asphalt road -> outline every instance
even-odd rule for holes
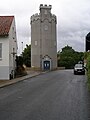
[[[88,91],[87,92],[86,80],[86,76],[84,75],[74,75],[72,70],[63,70],[59,71],[55,71],[40,75],[36,77],[28,79],[18,83],[0,89],[0,120],[90,120],[90,113],[89,115],[90,109],[90,95]]]

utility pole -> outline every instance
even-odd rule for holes
[[[22,44],[22,53],[23,51],[23,42],[21,42]]]

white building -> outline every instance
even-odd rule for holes
[[[41,4],[40,7],[40,13],[38,14],[32,15],[31,18],[31,67],[40,68],[38,69],[45,70],[52,70],[57,68],[57,38],[56,25],[57,23],[56,16],[51,13],[51,9],[52,7],[50,4],[49,6]]]
[[[17,53],[17,44],[16,31],[15,20],[14,16],[0,16],[0,79],[3,80],[9,80],[12,76],[14,79],[14,75],[16,64],[15,60],[17,58],[15,57]]]

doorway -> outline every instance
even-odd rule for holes
[[[44,70],[50,70],[50,61],[44,61]]]

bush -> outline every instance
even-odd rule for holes
[[[26,72],[24,67],[22,66],[18,66],[16,69],[16,77],[18,77],[22,76],[27,75],[27,72]]]
[[[88,54],[87,59],[87,66],[86,64],[87,71],[87,75],[88,81],[87,82],[89,90],[90,90],[90,54]]]
[[[88,75],[87,73],[88,80],[87,83],[89,91],[90,89],[90,69]]]
[[[24,67],[23,66],[23,57],[21,56],[16,56],[16,66],[15,75],[16,77],[21,76],[23,76],[27,74]]]

